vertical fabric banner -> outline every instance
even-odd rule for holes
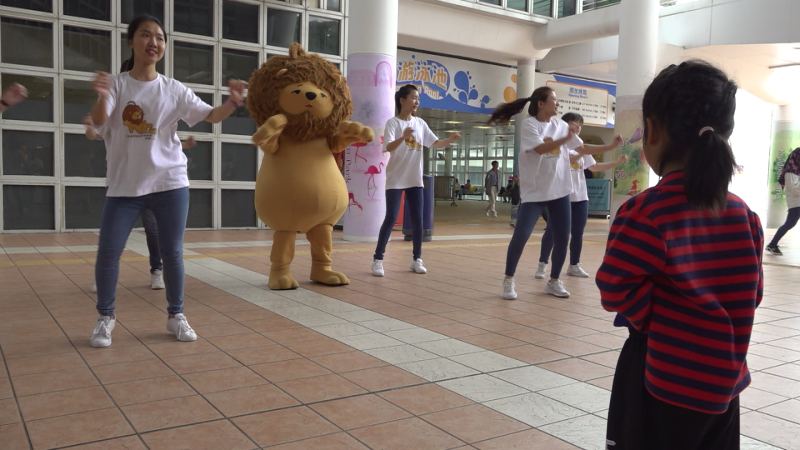
[[[377,241],[379,230],[385,214],[385,170],[389,156],[383,150],[384,125],[394,114],[395,72],[396,58],[389,55],[374,53],[351,54],[348,58],[347,82],[350,88],[354,110],[352,119],[372,128],[375,133],[375,140],[369,144],[352,146],[346,150],[344,165],[344,175],[348,188],[349,204],[343,220],[344,239],[354,241]]]
[[[628,157],[628,161],[615,169],[613,183],[611,212],[613,216],[621,205],[630,198],[648,187],[649,173],[649,167],[642,150],[643,128],[643,121],[641,107],[642,96],[626,96],[617,98],[615,132],[623,138],[623,145],[621,149],[615,151],[616,155],[623,154]]]

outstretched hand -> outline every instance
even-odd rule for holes
[[[229,79],[228,85],[230,92],[229,98],[237,107],[241,107],[244,102],[244,91],[247,85],[247,83],[241,80],[235,79]]]
[[[28,92],[26,88],[22,85],[18,83],[12,83],[2,94],[2,101],[9,107],[13,106],[21,102],[27,98]]]
[[[111,75],[106,72],[98,71],[92,83],[92,86],[95,91],[101,98],[105,98],[110,95],[111,83]]]

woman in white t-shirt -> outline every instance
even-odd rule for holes
[[[384,276],[383,260],[385,249],[398,213],[401,196],[405,191],[405,200],[409,205],[410,217],[413,229],[412,235],[413,251],[410,270],[423,275],[427,270],[421,258],[421,252],[423,229],[422,219],[423,201],[423,148],[428,147],[436,149],[446,147],[460,138],[460,133],[453,133],[446,139],[439,139],[430,129],[425,121],[414,115],[419,106],[419,93],[415,85],[404,85],[395,94],[396,116],[387,121],[384,132],[384,151],[391,154],[386,170],[386,215],[380,231],[372,265],[372,274],[380,277]]]
[[[571,215],[571,223],[569,247],[570,257],[570,264],[567,270],[567,275],[577,277],[588,278],[589,274],[580,265],[583,235],[588,218],[588,191],[584,170],[588,169],[593,172],[601,172],[612,169],[627,160],[623,154],[615,161],[603,163],[596,162],[592,155],[610,151],[622,144],[621,136],[616,136],[613,142],[607,145],[587,145],[577,136],[576,140],[578,145],[577,149],[570,149],[572,188],[570,195]],[[544,279],[547,264],[553,247],[552,232],[549,223],[542,237],[539,263],[538,268],[534,276],[538,279]],[[570,112],[561,117],[578,135],[583,125],[583,118],[580,114]]]
[[[518,166],[520,185],[521,203],[514,232],[508,248],[502,298],[512,300],[517,298],[514,279],[516,268],[525,246],[542,211],[546,209],[549,216],[549,225],[553,231],[554,248],[551,277],[546,286],[546,293],[564,298],[570,295],[559,278],[566,254],[571,217],[569,195],[572,190],[570,171],[569,146],[574,148],[578,146],[574,129],[562,120],[556,117],[558,104],[554,91],[548,87],[538,87],[529,97],[499,106],[489,119],[489,124],[506,123],[529,103],[528,116],[516,122],[521,129],[520,151]]]
[[[176,132],[179,119],[192,126],[203,120],[213,123],[218,122],[231,115],[242,102],[244,83],[240,81],[229,81],[230,97],[223,105],[212,108],[179,81],[163,76],[156,71],[156,63],[163,58],[166,46],[166,34],[159,20],[149,16],[140,16],[130,22],[127,36],[132,55],[123,72],[113,76],[103,72],[98,73],[92,85],[99,96],[91,111],[92,120],[101,130],[106,142],[108,187],[103,211],[95,270],[98,319],[89,342],[94,348],[111,346],[111,333],[115,325],[114,309],[120,258],[133,225],[144,209],[152,210],[157,220],[168,311],[167,330],[181,341],[194,341],[197,337],[183,313],[184,279],[183,254],[183,240],[189,204],[187,161]]]
[[[784,224],[779,227],[771,241],[765,247],[770,254],[779,256],[783,254],[778,245],[783,236],[797,224],[800,217],[800,147],[797,147],[789,156],[785,162],[778,181],[783,188],[785,192],[788,211]]]

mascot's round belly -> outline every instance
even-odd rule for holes
[[[324,139],[309,142],[283,146],[280,151],[274,154],[265,153],[257,178],[255,194],[255,205],[256,211],[261,220],[274,230],[306,232],[317,225],[326,223],[333,225],[339,220],[347,207],[348,200],[346,184]]]

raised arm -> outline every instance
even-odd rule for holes
[[[223,104],[218,106],[211,110],[205,120],[210,123],[217,123],[227,118],[235,112],[237,108],[243,106],[244,91],[246,84],[244,81],[231,79],[228,83],[230,94],[228,98]]]

